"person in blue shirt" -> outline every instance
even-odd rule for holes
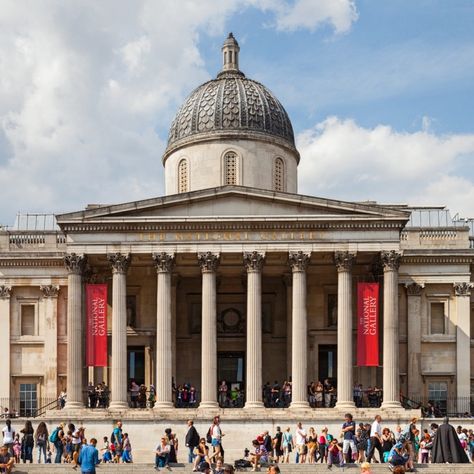
[[[356,431],[356,425],[353,419],[352,414],[346,412],[345,417],[345,421],[342,426],[343,444],[343,457],[345,458],[345,462],[348,463],[355,459],[357,455],[357,449],[355,443]],[[351,457],[349,457],[349,448],[351,451]]]
[[[90,444],[84,445],[81,450],[78,461],[81,467],[81,473],[86,474],[96,474],[96,466],[99,462],[98,450],[96,448],[97,441],[94,437],[90,439]]]

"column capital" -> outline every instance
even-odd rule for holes
[[[57,298],[59,293],[59,289],[60,289],[58,285],[41,285],[40,287],[41,293],[42,291],[43,298]]]
[[[262,270],[265,258],[265,252],[251,251],[253,252],[243,252],[243,262],[248,272],[259,272]]]
[[[421,296],[422,289],[424,288],[424,284],[419,284],[415,282],[411,282],[413,283],[409,283],[405,284],[408,296]]]
[[[394,250],[388,251],[382,251],[380,255],[383,266],[384,272],[391,271],[398,271],[401,261],[402,253],[398,251]]]
[[[289,264],[293,272],[305,272],[310,261],[311,252],[296,251],[289,251]]]
[[[127,273],[127,271],[131,262],[131,257],[130,253],[125,254],[119,252],[115,253],[107,254],[107,259],[111,265],[113,273],[119,273],[123,274]]]
[[[459,283],[454,283],[453,285],[456,297],[457,296],[470,296],[471,294],[471,290],[474,286],[474,284],[469,282],[461,282]]]
[[[352,267],[355,262],[356,256],[356,252],[342,251],[336,251],[334,254],[334,261],[338,272],[347,272],[351,271]]]
[[[69,273],[73,274],[82,275],[85,269],[87,261],[87,256],[82,254],[71,253],[65,255],[63,259],[65,267]]]
[[[220,253],[214,253],[209,251],[207,252],[198,252],[198,262],[201,267],[202,273],[216,272],[220,259]]]
[[[0,285],[0,299],[7,299],[11,297],[11,294],[12,288],[5,285]]]
[[[155,266],[157,273],[167,273],[171,272],[174,266],[175,262],[175,257],[174,253],[160,252],[154,254],[153,252],[152,257],[155,263]]]

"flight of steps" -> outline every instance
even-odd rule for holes
[[[304,464],[302,465],[290,464],[288,465],[280,465],[280,469],[283,474],[301,473],[302,474],[319,474],[332,472],[339,473],[357,474],[361,471],[357,465],[352,465],[342,468],[335,466],[330,471],[325,464]],[[65,473],[72,474],[75,472],[70,465],[40,464],[22,464],[16,466],[12,473],[19,474],[61,474]],[[97,466],[97,474],[113,474],[118,473],[129,474],[150,474],[156,472],[151,464],[108,464]],[[417,472],[424,474],[474,474],[474,464],[440,464],[436,465],[417,465]],[[190,465],[180,464],[172,465],[172,471],[162,470],[162,472],[187,473],[191,473],[192,469]],[[391,471],[385,465],[373,464],[372,467],[373,474],[379,474],[388,473]],[[265,473],[267,468],[262,468],[260,472]],[[240,472],[250,472],[249,468]],[[80,474],[80,468],[76,471]]]

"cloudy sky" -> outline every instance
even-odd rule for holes
[[[474,217],[474,4],[471,0],[400,0],[389,2],[374,0],[88,0],[77,1],[47,0],[0,0],[0,223],[12,225],[16,212],[57,212],[81,209],[88,203],[124,202],[163,194],[162,156],[170,123],[181,102],[194,87],[214,76],[220,68],[220,46],[226,34],[232,30],[241,44],[241,67],[249,77],[262,81],[282,100],[293,122],[301,155],[299,192],[341,199],[438,205],[445,204],[463,216]]]

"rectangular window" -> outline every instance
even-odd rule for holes
[[[328,294],[327,297],[327,323],[328,327],[337,327],[338,298],[337,294]]]
[[[445,415],[447,410],[448,386],[447,382],[437,381],[439,382],[428,382],[428,398],[430,402],[434,405],[436,411],[441,415]]]
[[[22,304],[21,307],[21,336],[35,336],[35,306],[31,304]]]
[[[445,304],[441,302],[432,302],[430,305],[431,327],[431,334],[446,334],[446,323]]]
[[[29,417],[34,416],[36,412],[38,407],[37,390],[37,384],[25,383],[20,385],[20,393],[19,391],[20,399],[20,416],[25,417]]]

